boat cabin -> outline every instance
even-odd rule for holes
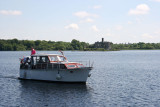
[[[20,68],[23,69],[68,69],[83,68],[84,66],[84,65],[80,63],[68,62],[67,58],[66,57],[62,55],[50,54],[36,54],[38,55],[33,55],[25,57],[22,60],[21,58],[21,63]]]

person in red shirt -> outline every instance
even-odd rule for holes
[[[34,48],[31,48],[31,55],[37,54],[36,53],[36,52]]]

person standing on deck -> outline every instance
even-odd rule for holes
[[[31,48],[31,55],[37,54],[36,53],[36,52],[34,48]]]

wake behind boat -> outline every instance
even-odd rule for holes
[[[81,63],[75,62],[69,62],[66,57],[62,54],[63,55],[53,54],[37,54],[29,56],[28,56],[21,59],[20,62],[20,77],[18,78],[23,79],[40,80],[50,81],[63,82],[86,82],[88,77],[90,77],[91,74],[89,74],[93,67],[90,66],[90,65],[87,67]]]

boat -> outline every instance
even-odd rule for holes
[[[21,58],[20,59],[20,68],[19,79],[36,80],[50,81],[59,82],[77,82],[86,83],[87,79],[87,78],[91,76],[90,72],[93,68],[92,65],[88,64],[88,66],[86,66],[83,64],[79,62],[69,62],[66,57],[62,54],[63,55],[55,54],[36,54],[34,55],[28,56]]]

